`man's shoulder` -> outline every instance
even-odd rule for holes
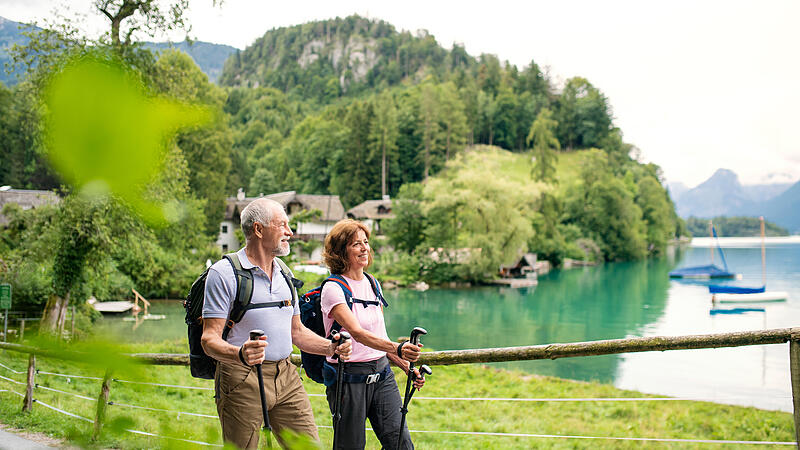
[[[210,266],[209,273],[214,272],[218,274],[223,277],[230,277],[234,276],[234,272],[233,267],[231,263],[225,255],[219,260]],[[232,257],[236,257],[235,253]]]

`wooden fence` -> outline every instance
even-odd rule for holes
[[[420,356],[420,364],[443,365],[565,358],[638,352],[701,349],[789,343],[789,355],[796,441],[800,450],[800,327],[790,328],[699,335],[648,337],[514,347],[426,352]],[[23,345],[0,342],[0,348],[29,354],[28,383],[23,410],[29,410],[32,391],[34,385],[33,376],[35,372],[35,355],[60,359],[81,360],[81,354],[51,350],[45,350]],[[146,364],[159,365],[189,365],[189,354],[141,353],[129,355],[132,359]],[[104,380],[98,399],[98,406],[95,421],[96,433],[102,428],[104,406],[108,398],[108,383]],[[292,354],[292,362],[299,366],[301,356]],[[108,372],[105,378],[110,379]]]

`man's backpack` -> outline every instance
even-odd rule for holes
[[[216,361],[205,353],[201,344],[203,329],[202,311],[204,299],[205,284],[209,269],[207,269],[193,282],[184,304],[186,312],[185,321],[188,327],[188,333],[190,364],[191,375],[196,378],[213,379],[215,373]],[[251,304],[253,292],[253,279],[252,270],[243,268],[236,253],[231,253],[224,256],[233,267],[237,285],[236,293],[222,336],[225,341],[234,324],[239,322],[247,311],[251,309],[284,305],[283,302],[274,302]],[[296,289],[302,286],[302,281],[294,279],[291,272],[280,258],[274,258],[277,263],[292,292],[292,307],[298,299]]]
[[[352,289],[342,275],[332,275],[325,279],[320,286],[305,293],[300,300],[300,318],[303,325],[320,336],[328,338],[334,331],[338,332],[343,327],[334,320],[331,329],[331,333],[326,336],[321,308],[321,294],[323,286],[330,281],[339,285],[343,292],[347,306],[352,310],[354,303],[362,303],[365,308],[370,304],[389,306],[384,298],[378,281],[373,277],[365,272],[365,273],[376,296],[377,301],[366,301],[352,298]],[[325,361],[325,356],[301,351],[301,364],[308,377],[318,383],[323,383],[322,367]]]

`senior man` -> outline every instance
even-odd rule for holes
[[[331,356],[338,353],[343,360],[349,359],[350,342],[339,345],[319,336],[302,325],[299,316],[298,298],[289,273],[281,268],[283,264],[276,259],[289,254],[289,239],[293,236],[284,207],[273,200],[260,198],[247,205],[241,213],[241,226],[246,239],[245,247],[212,265],[207,276],[205,291],[202,344],[206,353],[218,361],[215,377],[215,398],[224,440],[245,449],[257,448],[262,417],[258,378],[254,366],[261,363],[270,424],[279,443],[284,446],[279,431],[287,429],[319,440],[310,403],[297,371],[289,359],[293,344],[305,352]],[[227,320],[237,292],[237,280],[234,267],[238,261],[239,270],[249,271],[253,278],[252,309],[248,309],[237,324]],[[252,328],[264,330],[265,336],[258,340],[249,340],[249,332]],[[226,326],[230,327],[224,340],[223,335]]]

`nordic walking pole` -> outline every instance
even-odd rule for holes
[[[414,367],[414,362],[409,362],[408,374],[403,406],[401,408],[401,420],[398,439],[396,448],[399,450],[401,447],[403,436],[403,430],[405,423],[407,411],[408,413],[407,407],[413,394],[411,389],[415,376],[413,371]],[[410,343],[417,346],[419,343],[419,336],[427,334],[427,332],[424,328],[416,327],[412,331],[410,337]]]
[[[262,410],[263,418],[263,430],[265,433],[265,439],[268,448],[272,448],[271,437],[270,439],[271,427],[269,421],[264,386],[262,370],[262,366],[260,363],[255,365],[257,372]],[[250,340],[258,340],[264,335],[264,331],[258,329],[250,330]]]
[[[333,419],[333,429],[334,433],[333,444],[333,450],[337,448],[339,433],[339,425],[341,417],[341,407],[343,392],[343,375],[345,366],[345,362],[343,361],[334,353],[333,358],[338,360],[337,365],[337,375],[335,396],[335,403]],[[337,346],[351,339],[351,335],[346,331],[332,334],[332,340],[337,342]]]

